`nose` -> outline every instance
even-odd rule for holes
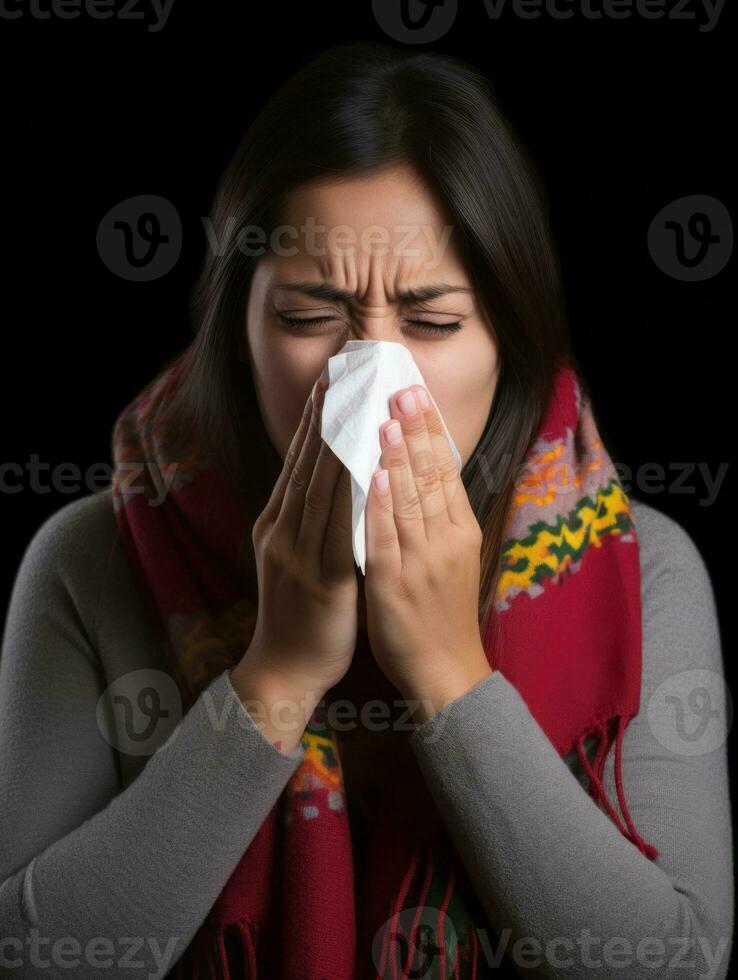
[[[389,303],[382,307],[378,307],[372,310],[355,311],[351,313],[349,324],[349,339],[354,340],[403,342],[402,327],[402,321],[396,309]]]

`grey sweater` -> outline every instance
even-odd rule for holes
[[[235,694],[227,670],[217,676],[183,718],[163,685],[162,702],[176,707],[147,741],[124,744],[97,707],[102,694],[117,678],[124,690],[139,678],[166,679],[164,660],[121,546],[108,490],[67,504],[42,524],[23,555],[10,600],[0,661],[0,976],[37,978],[164,977],[182,954],[304,754],[301,745],[285,754],[271,744]],[[733,933],[733,867],[720,636],[711,581],[698,549],[680,525],[654,508],[633,499],[641,556],[644,642],[641,711],[627,728],[623,743],[623,788],[636,828],[661,854],[654,863],[642,855],[589,796],[577,753],[562,760],[512,684],[497,671],[415,729],[410,738],[420,768],[495,932],[479,938],[490,960],[507,952],[521,974],[548,977],[726,977]],[[612,752],[604,770],[608,798],[617,806]],[[715,716],[706,715],[693,689],[708,693]]]

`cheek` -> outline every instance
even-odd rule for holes
[[[495,390],[497,377],[496,362],[486,364],[470,356],[457,364],[449,363],[442,370],[429,371],[424,377],[458,450],[464,466],[477,446],[486,426]]]
[[[254,338],[250,348],[253,379],[264,425],[273,446],[283,461],[298,426],[304,405],[313,382],[305,385],[300,363],[289,346],[262,335]],[[302,389],[305,388],[305,396],[301,398]]]
[[[444,420],[455,443],[461,457],[462,467],[466,464],[477,446],[486,426],[492,398],[486,391],[475,394],[467,390],[460,399],[454,402],[448,411],[444,411],[439,401]]]
[[[328,358],[336,351],[326,339],[318,337],[311,339],[290,337],[282,332],[273,328],[261,333],[253,348],[254,377],[263,420],[273,446],[283,461],[299,425],[305,405],[315,382],[322,371]]]

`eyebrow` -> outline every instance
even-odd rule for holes
[[[292,283],[275,283],[274,288],[280,290],[301,292],[320,299],[343,301],[349,301],[355,297],[357,293],[341,289],[331,283],[323,282],[300,281]],[[441,282],[435,284],[398,290],[397,295],[401,301],[414,302],[420,302],[456,292],[473,293],[473,288],[461,285],[450,284]]]

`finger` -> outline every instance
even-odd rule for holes
[[[280,512],[282,506],[284,495],[292,473],[299,457],[310,422],[315,396],[320,390],[321,382],[319,378],[305,404],[300,422],[285,456],[283,467],[273,489],[272,493],[263,513],[264,517],[270,520],[276,520]]]
[[[389,479],[394,519],[400,548],[419,553],[425,550],[428,542],[426,537],[425,522],[400,423],[393,419],[380,428],[380,440],[382,447],[381,466],[389,471]],[[398,433],[399,443],[392,443],[388,437],[393,432]]]
[[[447,533],[450,520],[447,510],[446,498],[437,470],[435,453],[426,424],[424,411],[416,391],[425,391],[420,385],[397,392],[390,401],[391,416],[401,423],[408,456],[421,508],[426,525],[426,535],[429,539],[432,533]]]
[[[301,448],[296,460],[286,475],[286,483],[277,522],[277,526],[284,535],[287,542],[294,548],[302,518],[305,497],[314,468],[321,442],[320,424],[323,392],[318,392],[315,397]]]
[[[331,513],[331,503],[339,476],[343,465],[339,459],[322,437],[313,470],[305,495],[300,524],[295,540],[295,550],[309,558],[319,567],[321,563],[325,536]]]
[[[326,530],[323,548],[323,575],[329,579],[342,580],[354,574],[356,565],[353,552],[352,529],[352,502],[351,475],[348,469],[341,463],[341,470],[334,491],[329,522]]]
[[[376,571],[384,575],[395,576],[400,572],[402,561],[401,551],[394,517],[392,495],[389,483],[389,475],[386,469],[378,468],[373,477],[370,485],[365,514],[366,526],[366,568],[368,576]]]
[[[429,403],[428,408],[422,410],[428,435],[436,459],[436,471],[445,501],[448,518],[451,523],[464,527],[470,523],[477,524],[477,520],[468,498],[441,416],[430,393],[426,390]]]

